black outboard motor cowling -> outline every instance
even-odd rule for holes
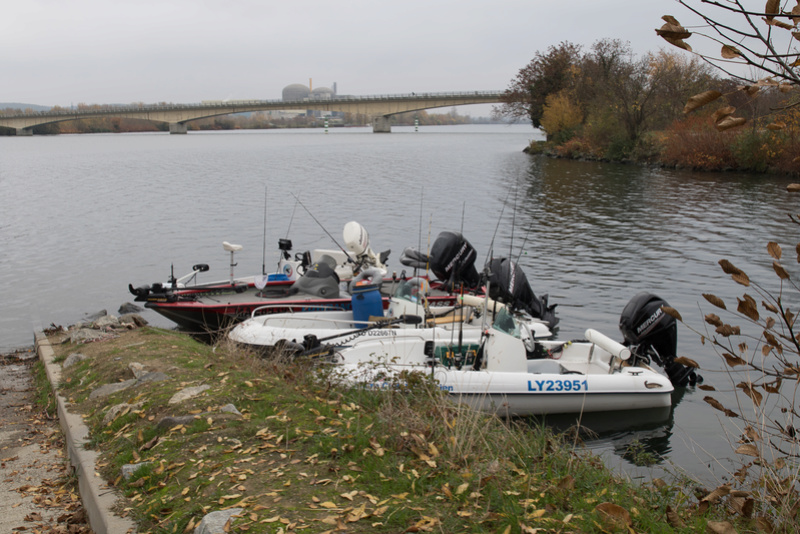
[[[702,378],[692,369],[674,361],[677,355],[677,321],[662,310],[662,306],[668,306],[667,302],[652,293],[642,292],[634,296],[621,312],[619,327],[625,340],[625,344],[631,347],[633,356],[645,359],[651,358],[664,369],[673,385],[681,387],[702,383]]]
[[[545,321],[551,329],[555,327],[559,321],[555,314],[556,305],[548,305],[548,295],[537,297],[534,293],[522,268],[509,258],[497,258],[490,261],[489,292],[489,297],[493,299],[506,304],[512,308],[525,311],[534,317]]]
[[[429,256],[431,269],[438,279],[452,286],[462,283],[468,288],[477,288],[480,283],[480,277],[474,266],[477,255],[476,250],[460,233],[445,231],[440,233],[433,245]]]

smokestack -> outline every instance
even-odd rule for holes
[[[309,78],[309,89],[312,90],[313,90],[312,82],[312,78]]]

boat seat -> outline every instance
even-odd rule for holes
[[[232,252],[237,252],[241,250],[242,250],[243,246],[242,245],[227,243],[229,242],[224,241],[223,243],[223,247],[225,251]]]
[[[534,374],[564,374],[566,370],[560,363],[554,360],[546,359],[541,359],[537,360],[528,360],[527,362],[528,372]]]

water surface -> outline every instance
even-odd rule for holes
[[[167,279],[172,264],[177,275],[199,262],[210,263],[209,279],[227,278],[229,256],[221,246],[224,240],[245,246],[237,256],[239,274],[261,273],[262,260],[268,269],[278,263],[277,239],[291,237],[297,250],[337,247],[344,224],[355,219],[369,230],[374,250],[392,249],[388,267],[400,273],[399,254],[406,245],[426,249],[442,230],[462,231],[479,252],[479,264],[492,253],[519,258],[536,293],[549,293],[561,317],[559,338],[580,338],[589,326],[619,339],[618,316],[629,299],[639,291],[650,291],[666,299],[695,328],[703,329],[703,315],[714,310],[700,295],[712,292],[734,303],[745,289],[730,282],[716,264],[721,257],[774,286],[775,279],[766,249],[767,240],[779,241],[791,256],[797,238],[786,214],[797,212],[795,199],[785,193],[789,178],[732,174],[708,174],[530,157],[521,151],[538,134],[525,126],[459,126],[449,127],[394,128],[391,135],[376,135],[368,128],[205,133],[0,137],[0,286],[5,291],[0,317],[0,349],[31,344],[33,329],[54,323],[67,325],[103,308],[112,313],[132,298],[126,287]],[[631,450],[646,450],[675,461],[697,477],[718,478],[735,465],[725,433],[737,431],[718,422],[719,414],[703,401],[704,391],[690,389],[677,392],[675,409],[665,415],[631,414],[594,423],[605,432],[589,446],[636,476],[649,476],[654,471],[638,469]],[[717,356],[684,327],[679,332],[679,353],[699,361],[708,384],[731,390]],[[148,310],[144,317],[160,327],[172,324]],[[796,264],[786,264],[797,275]]]

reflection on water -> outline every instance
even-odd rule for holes
[[[673,393],[673,403],[671,407],[613,412],[574,414],[563,414],[533,417],[528,419],[529,424],[546,425],[557,433],[563,435],[568,442],[575,442],[592,450],[610,451],[632,466],[648,467],[665,463],[672,452],[671,439],[673,432],[674,414],[687,389],[678,387]]]

